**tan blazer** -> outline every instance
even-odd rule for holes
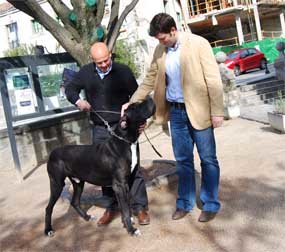
[[[223,88],[218,66],[210,45],[207,40],[199,36],[189,33],[179,32],[178,38],[181,43],[180,64],[182,89],[188,117],[192,125],[196,129],[204,129],[211,126],[211,116],[224,116],[223,99]],[[143,81],[131,98],[131,102],[141,101],[154,90],[154,99],[156,106],[156,111],[155,118],[157,123],[164,123],[168,120],[169,108],[169,104],[166,99],[166,86],[165,71],[166,47],[162,45],[158,45],[155,50],[151,65]]]

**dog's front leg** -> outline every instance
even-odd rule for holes
[[[116,196],[118,202],[121,209],[122,221],[128,232],[129,233],[132,235],[136,235],[137,236],[141,234],[139,230],[133,227],[133,225],[131,219],[130,203],[129,196],[130,196],[129,192],[129,188],[127,183],[114,182],[112,186]]]

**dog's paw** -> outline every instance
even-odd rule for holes
[[[55,231],[51,230],[44,233],[49,237],[53,237],[55,233]]]
[[[141,236],[142,234],[139,229],[136,229],[134,233],[132,234],[135,236]]]
[[[97,217],[92,215],[90,215],[89,221],[96,221],[97,219]]]

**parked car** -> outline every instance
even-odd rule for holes
[[[239,74],[243,73],[248,70],[257,68],[264,69],[266,68],[267,61],[264,54],[258,50],[254,48],[244,48],[235,51],[229,54],[225,63],[228,68],[233,69],[236,76],[241,75]]]

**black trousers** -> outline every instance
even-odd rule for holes
[[[131,202],[130,200],[132,211],[135,213],[143,209],[148,210],[148,200],[145,183],[144,178],[140,169],[139,145],[137,143],[137,164],[133,171],[129,180],[129,185],[131,198]],[[93,143],[99,143],[104,141],[111,136],[105,126],[94,125],[92,133],[93,133]],[[108,196],[111,200],[111,204],[106,208],[109,210],[113,210],[113,211],[118,209],[118,204],[113,190],[111,186],[106,187],[102,187],[103,196]],[[117,125],[112,125],[114,129]]]

